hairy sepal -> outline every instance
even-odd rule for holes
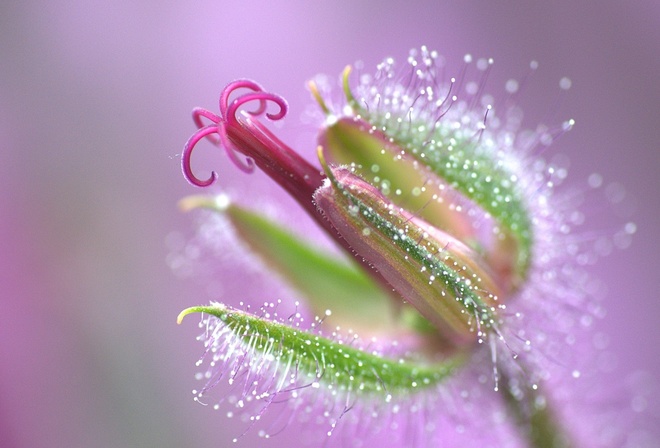
[[[231,202],[226,195],[215,196],[189,196],[180,201],[180,207],[185,210],[196,208],[205,208],[221,214],[229,219],[235,230],[237,236],[275,272],[304,296],[315,315],[326,315],[326,310],[331,312],[325,319],[326,324],[332,327],[337,325],[367,334],[392,336],[419,326],[419,322],[411,319],[409,312],[402,316],[396,312],[392,299],[376,282],[352,261],[336,257],[320,250],[314,245],[263,215]]]
[[[365,160],[370,163],[356,164],[362,176],[370,176],[369,169],[375,164],[381,165],[384,155],[425,167],[495,220],[495,245],[486,255],[490,265],[509,285],[512,290],[519,288],[527,277],[530,266],[533,240],[533,227],[520,178],[516,173],[523,168],[514,164],[490,137],[484,138],[485,123],[471,111],[460,110],[466,104],[457,104],[451,112],[445,105],[435,107],[433,102],[404,84],[390,83],[385,89],[398,106],[385,112],[380,106],[383,99],[379,94],[374,97],[368,92],[360,92],[366,95],[356,99],[349,85],[350,68],[343,74],[344,92],[354,115],[338,120],[328,128],[328,136],[322,134],[322,141],[328,137],[337,145],[330,149],[340,163],[345,163],[352,158]],[[338,131],[345,134],[348,128],[362,134],[361,140],[364,145],[336,141]],[[428,213],[424,218],[443,229],[448,225],[441,206],[437,218],[433,216],[437,211]],[[451,230],[455,236],[472,245],[458,227]],[[387,178],[393,185],[405,178],[394,173]],[[419,80],[420,86],[431,80]],[[398,202],[399,198],[392,196],[393,202]],[[378,145],[373,143],[379,140],[384,143]]]
[[[440,336],[454,346],[459,347],[469,345],[476,341],[483,342],[492,329],[497,331],[498,320],[496,314],[500,292],[499,288],[488,268],[473,250],[452,236],[435,228],[407,211],[399,208],[381,194],[379,190],[353,173],[346,167],[327,167],[330,180],[316,192],[314,198],[319,209],[360,257],[364,257],[388,282],[401,297],[412,304],[419,312],[435,326]]]
[[[278,394],[297,389],[308,387],[315,389],[325,388],[333,394],[369,396],[376,397],[388,402],[394,397],[401,397],[432,387],[450,376],[462,364],[462,358],[457,356],[443,362],[425,363],[403,359],[391,359],[379,353],[360,349],[310,331],[305,331],[218,303],[207,306],[198,306],[184,309],[176,319],[179,324],[186,315],[193,313],[205,313],[213,317],[206,322],[207,334],[207,352],[212,354],[214,363],[224,365],[231,383],[238,374],[249,373],[249,378],[261,378],[254,385],[259,384],[259,399],[272,399]]]
[[[399,207],[416,211],[420,217],[430,224],[452,235],[468,245],[477,245],[477,240],[474,228],[467,215],[457,210],[455,201],[451,197],[450,189],[437,175],[414,159],[385,135],[366,122],[356,118],[344,117],[325,127],[319,137],[319,143],[329,163],[350,166],[355,173],[379,189],[381,193]]]

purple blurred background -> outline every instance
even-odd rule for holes
[[[314,131],[299,119],[311,101],[303,83],[319,72],[336,76],[346,64],[362,59],[369,70],[386,55],[403,59],[410,48],[425,44],[440,51],[455,69],[464,53],[496,59],[488,90],[498,91],[508,77],[521,77],[533,58],[541,64],[524,96],[525,111],[532,119],[541,117],[559,96],[558,79],[568,75],[574,82],[556,121],[573,116],[578,126],[554,148],[571,156],[571,179],[580,184],[594,171],[625,186],[627,198],[610,210],[598,210],[594,227],[612,233],[632,215],[639,228],[631,247],[602,260],[593,271],[609,283],[605,303],[609,313],[599,327],[608,334],[616,368],[609,375],[614,387],[628,387],[645,396],[625,405],[647,410],[651,420],[660,421],[657,380],[660,376],[658,308],[660,282],[655,263],[659,255],[660,165],[660,5],[654,0],[619,2],[502,2],[462,1],[451,7],[437,2],[279,2],[242,1],[202,2],[128,2],[121,5],[95,1],[3,2],[0,8],[0,142],[4,161],[0,165],[0,297],[3,315],[0,325],[0,447],[223,446],[237,431],[235,424],[192,400],[194,363],[201,353],[195,324],[176,326],[175,317],[182,308],[215,298],[203,282],[175,275],[167,264],[173,241],[194,235],[194,217],[179,214],[175,201],[196,191],[180,176],[180,150],[194,128],[189,115],[193,105],[216,109],[219,90],[232,79],[248,76],[289,100],[291,113],[279,134],[312,157]],[[212,166],[220,173],[220,185],[256,195],[268,182],[258,175],[246,176],[230,165],[222,155],[200,150],[199,176]],[[269,446],[288,446],[297,434],[277,437]]]

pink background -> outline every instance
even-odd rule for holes
[[[178,326],[173,322],[180,309],[216,298],[204,282],[174,274],[168,265],[173,240],[192,237],[195,218],[178,213],[176,200],[195,191],[181,177],[179,151],[194,128],[189,115],[193,106],[216,107],[219,90],[234,78],[249,77],[287,98],[292,109],[280,135],[311,158],[314,132],[298,118],[311,103],[303,83],[318,72],[336,76],[346,64],[362,59],[368,69],[385,56],[403,59],[410,48],[425,44],[443,53],[454,68],[465,52],[496,59],[489,90],[498,90],[509,77],[521,77],[532,58],[541,64],[525,96],[525,110],[532,119],[541,117],[558,96],[558,79],[568,75],[574,83],[562,106],[561,118],[575,117],[578,126],[554,148],[571,156],[571,178],[579,184],[594,170],[626,187],[628,198],[611,210],[596,210],[593,228],[613,233],[633,209],[638,231],[630,248],[603,260],[593,271],[608,282],[607,315],[599,327],[608,334],[616,368],[609,377],[614,387],[630,387],[645,395],[633,404],[642,409],[646,399],[650,420],[660,421],[657,379],[660,375],[659,279],[660,153],[660,7],[655,0],[584,2],[462,1],[451,7],[443,2],[284,2],[243,0],[203,2],[127,2],[121,6],[92,1],[3,2],[0,8],[0,250],[0,447],[221,446],[237,432],[235,424],[192,400],[194,364],[201,352],[194,323]],[[229,165],[224,156],[208,152],[198,160],[198,170],[218,169],[222,186],[244,190],[246,197],[256,197],[261,187],[272,185],[260,176],[248,177]],[[228,281],[225,291],[252,291],[238,281]],[[289,433],[268,444],[288,446],[297,434]]]

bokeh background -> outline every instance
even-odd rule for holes
[[[451,68],[466,53],[496,59],[489,90],[499,90],[507,78],[523,76],[532,58],[541,64],[524,95],[525,112],[533,119],[543,117],[559,97],[558,80],[570,76],[574,87],[562,100],[560,119],[574,117],[579,125],[554,148],[570,156],[571,179],[580,184],[594,171],[626,188],[624,200],[597,210],[592,229],[613,233],[627,220],[634,220],[639,228],[631,246],[601,261],[592,271],[607,282],[605,301],[608,313],[597,329],[609,335],[611,385],[632,390],[633,398],[621,405],[645,411],[648,429],[660,420],[658,381],[660,377],[659,275],[660,159],[660,6],[656,0],[527,2],[515,1],[481,2],[297,1],[111,2],[70,0],[41,2],[3,2],[0,6],[0,325],[0,447],[222,447],[237,433],[236,424],[192,400],[194,364],[201,352],[195,324],[176,326],[175,317],[182,308],[241,290],[241,278],[216,278],[215,287],[170,267],[172,256],[195,231],[194,218],[177,211],[176,200],[195,191],[180,175],[180,150],[193,129],[189,111],[194,106],[216,107],[219,89],[234,78],[251,77],[289,100],[291,113],[280,133],[292,145],[312,154],[314,131],[300,119],[311,102],[303,83],[317,73],[338,74],[345,64],[362,59],[369,68],[385,56],[405,57],[409,49],[425,43],[445,55]],[[220,155],[199,151],[200,176],[211,166],[220,172],[220,185],[264,202],[263,188],[272,185],[261,177],[241,174]],[[295,446],[296,433],[280,436],[269,446]],[[291,205],[268,187],[267,198]],[[244,447],[256,440],[248,434]]]

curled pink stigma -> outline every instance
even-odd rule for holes
[[[192,113],[193,121],[198,129],[185,144],[182,155],[182,170],[185,178],[193,185],[203,187],[213,184],[217,178],[217,173],[212,171],[210,176],[205,180],[200,179],[192,172],[191,163],[192,152],[198,142],[206,137],[214,145],[224,147],[226,153],[230,160],[241,170],[248,173],[254,170],[254,161],[249,155],[245,161],[241,160],[235,152],[243,152],[230,139],[228,135],[228,129],[232,127],[242,127],[236,115],[240,107],[249,102],[258,101],[258,106],[257,110],[246,112],[253,116],[265,114],[269,120],[278,120],[284,117],[288,111],[288,107],[284,99],[276,95],[264,91],[260,85],[250,80],[239,80],[231,83],[225,87],[221,93],[219,102],[220,116],[203,108],[195,108]],[[238,89],[248,89],[253,91],[239,96],[230,102],[230,95]],[[273,102],[279,107],[279,111],[275,113],[265,113],[268,101]],[[204,120],[210,120],[209,124],[204,125]]]
[[[229,103],[229,98],[232,93],[239,89],[249,89],[255,92],[262,92],[264,91],[262,87],[254,81],[244,79],[242,80],[237,80],[233,81],[226,86],[221,93],[219,103],[219,108],[222,115],[226,117],[227,115],[227,110]],[[253,115],[260,115],[266,110],[266,101],[260,101],[259,108],[253,112]]]
[[[267,113],[265,114],[268,119],[275,121],[281,119],[285,116],[288,110],[288,107],[284,99],[276,95],[265,92],[259,92],[255,93],[246,94],[234,100],[229,106],[227,113],[227,122],[237,123],[236,113],[239,107],[248,102],[258,100],[262,102],[269,101],[273,102],[279,106],[279,112],[275,114]],[[257,112],[248,112],[253,116],[257,115]],[[266,108],[263,106],[259,108],[260,112]]]

